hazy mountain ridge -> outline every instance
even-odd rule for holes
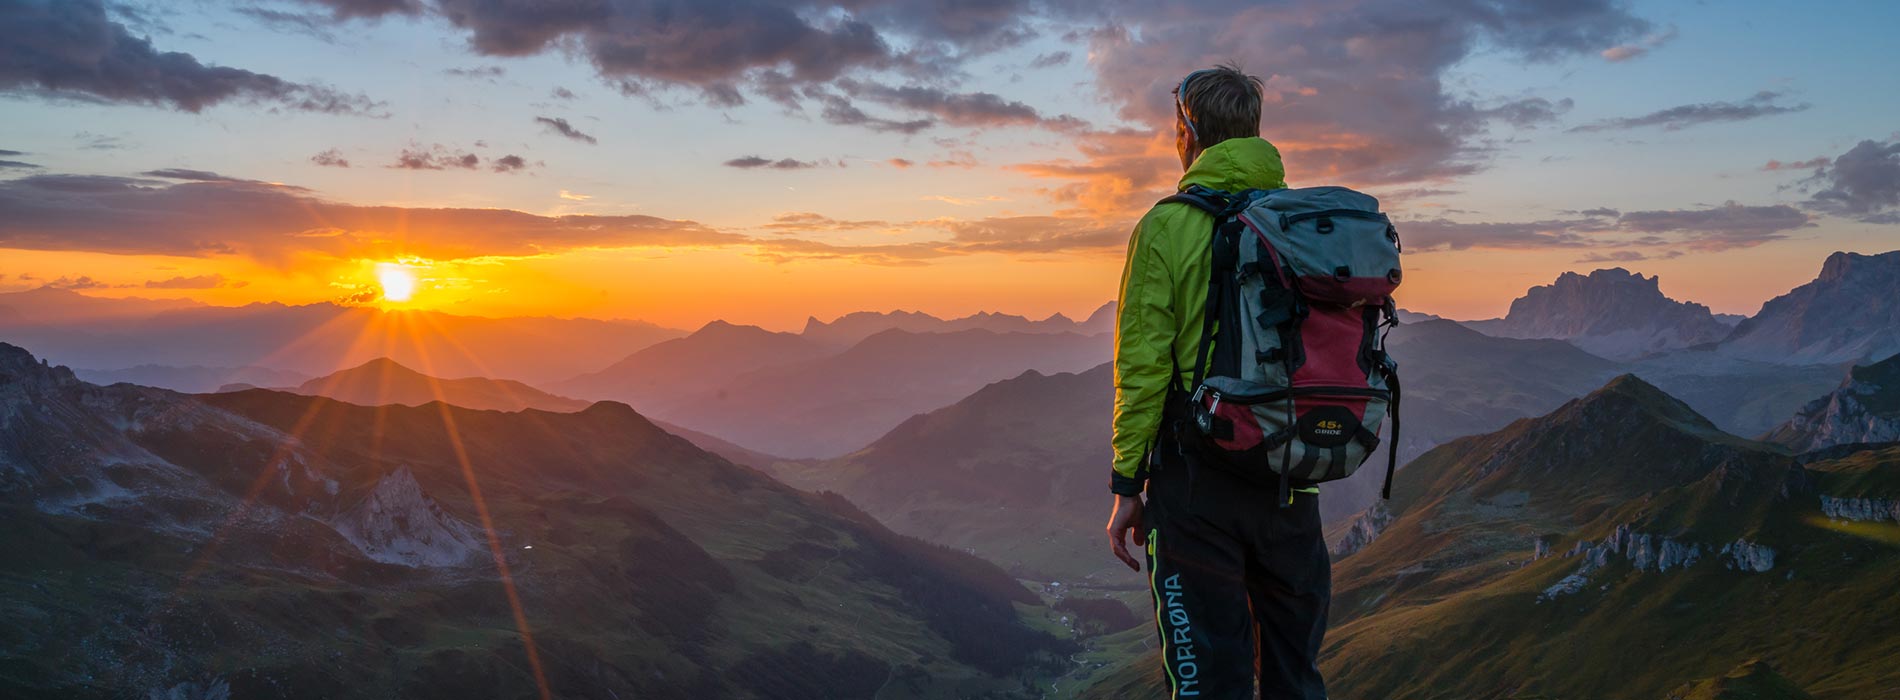
[[[850,313],[827,323],[811,316],[799,335],[809,340],[835,348],[844,348],[882,332],[895,329],[918,333],[938,333],[977,329],[1001,333],[1077,333],[1085,335],[1113,332],[1115,323],[1115,302],[1109,302],[1095,310],[1084,320],[1078,322],[1058,312],[1042,320],[1032,320],[1024,316],[989,312],[980,312],[967,317],[944,319],[926,313],[897,310],[889,312],[862,311]]]
[[[330,697],[485,697],[533,695],[535,663],[557,697],[612,692],[623,697],[803,697],[867,695],[881,685],[920,698],[1024,694],[1012,675],[1062,649],[1062,643],[1022,626],[1013,607],[1036,599],[1000,571],[973,558],[897,536],[837,499],[805,495],[669,436],[621,404],[600,404],[579,413],[473,411],[445,405],[368,407],[266,390],[194,397],[129,385],[90,386],[10,345],[0,345],[0,520],[12,534],[0,547],[14,574],[5,580],[1,692],[15,696],[97,692],[144,696],[190,685],[225,687],[234,698],[283,692]],[[539,654],[526,656],[480,524],[491,522]],[[478,482],[486,508],[477,508],[471,489]],[[790,649],[769,641],[802,639]]]
[[[710,381],[654,410],[659,418],[719,437],[750,449],[791,458],[831,458],[866,445],[915,414],[950,405],[992,382],[1031,370],[1051,372],[1083,370],[1107,360],[1113,351],[1107,336],[1066,333],[994,333],[983,329],[929,334],[887,329],[841,352],[796,362],[761,367],[719,383]]]
[[[531,408],[551,412],[572,412],[587,408],[589,402],[557,396],[516,381],[483,377],[441,378],[424,374],[388,358],[377,358],[361,365],[309,380],[287,391],[306,395],[320,396],[365,406],[393,405],[418,406],[439,400],[460,407],[479,410],[518,411]]]
[[[238,307],[88,297],[66,290],[33,290],[0,295],[0,306],[39,307],[50,294],[84,311],[58,315],[47,313],[9,320],[0,315],[0,339],[31,348],[61,364],[106,371],[143,365],[244,367],[253,366],[318,376],[384,356],[451,376],[499,375],[535,382],[563,379],[607,365],[635,350],[684,333],[639,321],[526,317],[490,318],[418,310],[390,312],[371,307],[349,307],[326,303],[303,305],[256,303]]]

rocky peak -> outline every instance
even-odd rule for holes
[[[1766,434],[1762,439],[1784,445],[1798,452],[1808,452],[1844,444],[1900,442],[1900,354],[1879,362],[1852,368],[1840,388],[1805,405],[1790,420]]]
[[[1900,353],[1900,250],[1874,255],[1838,252],[1827,257],[1817,278],[1765,303],[1759,313],[1738,325],[1730,336],[1721,342],[1720,351],[1733,356],[1789,364],[1827,364],[1870,361]]]
[[[1587,275],[1565,271],[1550,284],[1533,287],[1512,303],[1508,316],[1492,325],[1501,336],[1524,338],[1552,338],[1568,340],[1594,353],[1610,358],[1627,359],[1661,351],[1716,341],[1726,336],[1730,327],[1715,318],[1706,305],[1672,300],[1661,292],[1658,276],[1645,276],[1619,267],[1592,271]]]
[[[35,358],[29,350],[0,341],[0,385],[18,382],[39,385],[69,385],[78,383],[76,376],[68,367],[51,365],[44,360]]]
[[[366,557],[377,561],[414,567],[452,567],[468,563],[480,553],[482,547],[479,529],[445,512],[423,489],[407,466],[402,466],[381,478],[361,501],[338,516],[333,523],[339,534],[357,546]]]

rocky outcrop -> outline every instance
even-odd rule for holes
[[[1659,290],[1659,277],[1633,273],[1621,268],[1595,270],[1586,276],[1567,271],[1550,285],[1533,287],[1512,303],[1507,317],[1475,327],[1490,334],[1515,338],[1550,338],[1566,340],[1590,353],[1613,359],[1632,359],[1664,351],[1718,341],[1730,334],[1730,326],[1715,318],[1707,306],[1670,299]]]
[[[1827,364],[1866,361],[1900,354],[1900,250],[1876,255],[1836,252],[1825,260],[1818,278],[1766,303],[1756,315],[1739,324],[1718,348],[1725,354],[1784,364]]]
[[[413,567],[452,567],[470,563],[482,550],[480,530],[447,513],[424,491],[406,465],[382,478],[363,500],[337,517],[333,523],[338,532],[360,549],[365,556],[376,561]]]
[[[1335,547],[1332,554],[1336,558],[1341,558],[1357,552],[1372,542],[1392,521],[1393,517],[1384,500],[1379,500],[1354,519],[1345,535]]]
[[[1706,552],[1713,550],[1713,546],[1637,531],[1627,523],[1616,527],[1610,536],[1601,541],[1581,540],[1574,544],[1563,556],[1581,560],[1577,571],[1544,590],[1539,596],[1540,602],[1579,592],[1588,584],[1592,574],[1618,560],[1626,561],[1634,571],[1663,573],[1692,567],[1702,560]],[[1751,572],[1764,572],[1773,568],[1776,552],[1771,548],[1741,539],[1722,546],[1718,553],[1727,568]]]
[[[1839,498],[1823,495],[1819,497],[1822,512],[1831,519],[1855,521],[1900,521],[1900,499],[1854,498]]]
[[[1727,568],[1750,572],[1765,572],[1773,568],[1776,554],[1775,550],[1764,545],[1749,542],[1744,539],[1739,539],[1734,542],[1724,545],[1720,553]]]
[[[1784,445],[1798,452],[1807,452],[1843,444],[1900,442],[1900,354],[1876,363],[1852,368],[1838,389],[1805,405],[1792,419],[1768,433],[1762,439]]]

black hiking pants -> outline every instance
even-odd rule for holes
[[[1148,567],[1171,698],[1230,700],[1254,697],[1256,676],[1261,700],[1323,700],[1327,696],[1316,664],[1331,597],[1330,558],[1324,542],[1315,494],[1295,492],[1289,507],[1276,507],[1277,486],[1256,486],[1206,462],[1190,448],[1179,451],[1169,435],[1158,446],[1147,489]]]

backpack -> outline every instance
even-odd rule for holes
[[[1196,186],[1160,201],[1185,203],[1213,215],[1212,270],[1197,360],[1189,386],[1176,388],[1178,437],[1229,470],[1258,483],[1277,476],[1281,508],[1290,500],[1290,482],[1309,484],[1342,479],[1353,474],[1380,444],[1379,424],[1390,415],[1394,448],[1399,433],[1397,363],[1385,352],[1384,335],[1398,320],[1391,295],[1401,281],[1399,236],[1375,198],[1343,187],[1260,190],[1226,193]],[[1390,448],[1382,496],[1389,499],[1397,451]]]

